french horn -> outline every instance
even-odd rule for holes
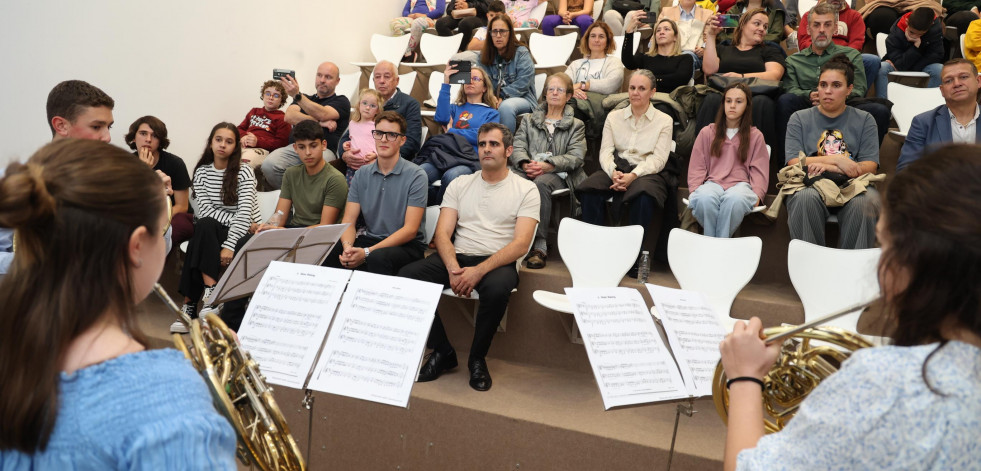
[[[832,326],[815,326],[797,332],[783,340],[781,352],[776,362],[764,379],[763,395],[764,423],[766,433],[778,432],[789,423],[808,394],[821,382],[839,369],[842,363],[856,350],[873,346],[870,342],[860,335]],[[726,386],[727,378],[720,360],[717,366],[713,380],[713,397],[716,409],[723,421],[727,423],[729,404],[729,392]],[[763,331],[767,338],[787,333],[800,328],[797,326],[770,327]]]
[[[203,315],[203,319],[191,319],[179,309],[159,283],[153,289],[163,301],[178,315],[178,319],[189,327],[190,344],[186,342],[180,334],[172,334],[176,348],[183,352],[205,379],[212,394],[216,408],[235,428],[237,436],[237,457],[246,466],[256,465],[264,471],[305,471],[305,464],[300,451],[276,402],[257,365],[239,343],[236,336],[213,311]]]

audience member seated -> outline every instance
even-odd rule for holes
[[[939,18],[935,18],[933,10],[927,7],[921,7],[903,16],[892,26],[886,42],[886,53],[882,60],[876,84],[876,95],[881,98],[887,98],[888,74],[893,71],[914,71],[927,73],[930,77],[927,87],[932,88],[940,86],[940,73],[944,57],[943,26]]]
[[[263,102],[263,106],[251,109],[238,127],[242,142],[242,162],[247,164],[254,169],[259,168],[266,157],[270,152],[287,145],[289,141],[291,126],[285,119],[285,113],[279,109],[285,104],[286,91],[282,83],[274,80],[269,80],[262,84],[260,98]]]
[[[285,113],[285,121],[293,126],[304,120],[313,120],[319,122],[323,129],[324,137],[328,144],[328,148],[324,150],[324,160],[330,161],[336,158],[334,153],[341,135],[348,126],[351,104],[347,97],[334,93],[340,80],[337,66],[329,61],[318,65],[315,81],[316,93],[312,95],[300,93],[300,87],[295,77],[288,75],[279,78],[287,93],[293,100]],[[286,169],[302,163],[291,144],[271,152],[261,165],[262,174],[268,185],[274,189],[280,189],[282,181],[282,176]]]
[[[656,15],[660,13],[661,9],[661,4],[660,0],[627,0],[618,2],[611,0],[604,2],[600,18],[608,25],[611,30],[613,35],[621,37],[624,33],[624,25],[631,15],[641,12],[652,12]]]
[[[500,123],[486,123],[479,129],[479,140],[481,171],[456,179],[447,190],[434,235],[437,252],[424,259],[400,269],[399,276],[441,284],[460,296],[468,297],[476,290],[480,297],[475,323],[474,335],[467,364],[469,369],[469,385],[478,392],[491,389],[492,381],[485,359],[498,326],[506,311],[511,292],[518,284],[518,272],[515,262],[525,255],[532,240],[539,213],[539,196],[533,184],[512,173],[507,165],[512,149],[511,133]],[[444,371],[457,367],[456,353],[447,336],[440,315],[437,311],[427,343],[432,351],[424,360],[417,382],[435,381]]]
[[[945,10],[946,14],[943,18],[944,25],[950,27],[955,27],[957,30],[957,37],[963,34],[965,34],[971,22],[979,19],[979,13],[978,9],[981,4],[976,0],[944,0],[942,5]],[[958,44],[954,43],[949,46],[953,48],[959,48]]]
[[[161,120],[153,116],[143,116],[132,123],[124,139],[137,156],[155,171],[164,172],[170,179],[173,193],[170,197],[172,206],[171,218],[172,236],[171,234],[172,245],[179,245],[190,238],[193,233],[193,218],[189,212],[189,189],[191,184],[185,162],[179,157],[164,150],[170,145],[166,126]]]
[[[616,44],[609,26],[602,22],[596,22],[589,26],[583,34],[578,48],[584,57],[571,62],[564,73],[573,81],[573,96],[578,99],[587,99],[586,92],[593,92],[602,95],[608,95],[620,92],[623,83],[624,65],[618,57],[614,55]]]
[[[209,306],[209,299],[222,269],[232,261],[238,240],[247,234],[252,224],[260,222],[256,191],[256,182],[252,169],[247,165],[241,165],[241,153],[240,138],[237,128],[232,123],[218,123],[211,131],[204,151],[193,172],[192,195],[196,203],[196,208],[193,235],[189,242],[179,284],[179,292],[185,296],[182,311],[192,319],[197,318],[197,302],[203,299],[205,307]],[[179,320],[171,325],[171,333],[187,333],[187,327]]]
[[[486,122],[500,122],[500,115],[496,108],[497,100],[488,86],[488,76],[481,68],[472,68],[470,72],[470,82],[462,86],[456,97],[450,103],[450,76],[458,71],[455,66],[451,64],[445,68],[444,80],[439,93],[434,120],[445,127],[448,135],[457,135],[463,137],[469,145],[460,156],[467,160],[463,162],[448,163],[445,153],[439,153],[439,158],[429,149],[424,149],[415,161],[426,173],[430,187],[428,200],[433,204],[439,204],[450,182],[460,176],[472,173],[480,168],[477,155],[477,139],[478,129]],[[438,146],[438,136],[433,136],[425,147]],[[431,186],[436,181],[442,182],[438,187]]]
[[[977,126],[977,119],[981,113],[977,100],[981,79],[973,62],[965,59],[954,59],[944,64],[941,74],[940,90],[945,100],[946,104],[918,115],[913,120],[903,145],[897,166],[897,171],[902,170],[925,153],[933,151],[938,146],[949,143],[965,143],[970,144],[981,143],[981,127]]]
[[[765,10],[768,16],[768,27],[763,40],[776,47],[783,49],[779,44],[786,36],[784,31],[784,27],[786,20],[786,13],[779,0],[739,0],[730,8],[725,13],[735,15],[740,15],[759,9]],[[724,32],[718,36],[718,40],[731,40],[732,37]]]
[[[545,16],[543,20],[540,28],[544,34],[551,36],[555,34],[555,27],[562,25],[571,25],[578,26],[581,33],[593,23],[592,12],[594,0],[558,0],[557,14]]]
[[[374,161],[377,157],[374,139],[371,134],[374,129],[374,119],[381,110],[384,100],[376,90],[370,89],[363,89],[359,94],[357,106],[354,110],[347,132],[348,141],[341,143],[342,159],[346,167],[345,177],[348,184],[352,181],[354,174],[360,167]]]
[[[780,432],[764,435],[761,383],[779,355],[782,342],[765,343],[761,320],[737,321],[731,334],[720,344],[721,362],[729,382],[729,416],[724,458],[725,470],[790,469],[906,469],[955,470],[975,468],[979,462],[978,419],[981,415],[981,320],[978,309],[981,280],[978,236],[981,232],[977,195],[981,193],[981,154],[976,146],[957,146],[930,155],[893,179],[886,193],[878,232],[882,251],[877,268],[885,312],[882,334],[892,338],[891,346],[858,349],[802,401],[795,417]]]
[[[844,55],[837,55],[822,66],[818,86],[819,102],[817,106],[796,112],[790,119],[787,131],[786,148],[787,165],[802,164],[810,178],[827,178],[836,181],[854,178],[867,173],[876,173],[879,161],[879,144],[876,138],[876,126],[871,114],[846,105],[846,100],[854,85],[854,64]],[[825,246],[825,227],[829,214],[837,214],[840,229],[839,247],[845,249],[862,249],[875,247],[875,227],[879,209],[879,194],[870,186],[865,193],[856,195],[839,207],[829,208],[820,192],[812,186],[807,186],[787,197],[788,219],[791,238]]]
[[[457,33],[453,29],[463,34],[459,51],[463,51],[469,43],[475,29],[487,25],[488,0],[450,0],[446,5],[446,15],[434,22],[438,36],[451,36]]]
[[[474,29],[472,38],[469,42],[466,48],[469,51],[482,51],[487,37],[487,26],[481,26],[481,27]],[[493,0],[489,3],[486,15],[487,23],[497,16],[505,14],[506,7],[502,0]]]
[[[703,228],[703,233],[708,236],[724,238],[731,237],[745,216],[764,199],[768,183],[769,158],[762,134],[751,125],[751,92],[746,84],[736,83],[727,87],[723,93],[724,99],[723,107],[719,111],[715,122],[700,130],[693,147],[688,173],[689,205],[693,215]]]
[[[302,165],[291,167],[284,173],[282,186],[274,218],[250,229],[250,233],[241,237],[234,248],[238,254],[242,248],[251,238],[252,234],[272,229],[308,227],[334,224],[340,222],[347,198],[348,186],[342,174],[322,159],[322,152],[326,146],[320,126],[313,121],[307,120],[299,123],[293,130],[294,141],[293,146],[303,162]],[[242,298],[225,303],[221,312],[221,317],[232,330],[238,331],[250,298]],[[328,257],[337,257],[341,251],[336,248]]]
[[[605,123],[599,157],[601,169],[590,175],[576,190],[582,204],[582,221],[596,225],[606,225],[606,201],[612,196],[612,220],[618,224],[623,206],[629,203],[629,224],[642,226],[646,230],[650,227],[656,208],[663,208],[670,191],[676,191],[677,176],[666,170],[671,146],[673,121],[670,116],[654,108],[650,101],[655,92],[656,78],[647,69],[640,69],[631,74],[628,84],[629,106],[609,113]]]
[[[446,0],[406,0],[401,17],[392,19],[389,25],[393,36],[402,36],[409,33],[410,38],[403,57],[403,62],[416,62],[418,49],[422,34],[428,28],[434,27],[436,20],[443,16],[446,4]]]
[[[377,116],[372,134],[376,140],[377,160],[362,167],[356,172],[349,189],[342,222],[350,225],[340,239],[344,251],[338,256],[328,256],[325,265],[330,267],[361,270],[377,274],[394,275],[406,264],[422,259],[424,252],[424,216],[427,200],[425,172],[416,165],[400,156],[400,147],[406,143],[407,124],[405,119],[396,111],[384,111]],[[359,236],[355,227],[360,217],[364,220],[364,232]]]
[[[976,20],[971,22],[965,35],[964,52],[965,58],[972,61],[977,67],[981,62],[981,20]]]
[[[553,191],[568,188],[574,193],[576,188],[586,177],[583,164],[586,147],[584,124],[574,117],[573,107],[567,104],[572,95],[572,80],[563,72],[551,76],[546,80],[544,101],[529,115],[523,119],[514,140],[514,150],[509,160],[515,173],[534,182],[538,190],[541,204],[538,228],[536,232],[532,249],[526,259],[526,266],[531,269],[545,268],[547,256],[547,246],[546,242],[552,211],[551,195]],[[573,197],[572,215],[576,215],[578,211],[577,202]]]
[[[527,48],[518,41],[511,19],[505,14],[492,19],[487,27],[492,40],[486,42],[477,65],[487,73],[491,82],[489,86],[499,100],[500,122],[513,132],[518,115],[530,112],[535,106],[534,74],[535,76],[534,63]]]
[[[406,119],[407,127],[403,133],[406,141],[400,147],[401,157],[411,161],[419,150],[421,141],[421,114],[419,101],[398,89],[399,78],[396,65],[387,61],[381,61],[376,64],[373,71],[373,78],[375,89],[382,97],[384,104],[381,111],[394,111]],[[349,133],[345,130],[339,140],[340,146],[339,150],[343,151],[343,145],[350,140]],[[343,158],[346,152],[341,152],[343,162],[347,162],[349,158]],[[413,84],[406,84],[410,91]],[[327,145],[331,145],[329,139]]]
[[[633,52],[633,36],[641,18],[645,17],[645,13],[640,13],[628,19],[627,31],[621,51],[621,56],[624,66],[629,69],[648,69],[657,79],[656,88],[664,93],[670,93],[678,87],[688,85],[694,74],[694,60],[692,54],[682,54],[678,26],[673,20],[666,18],[659,19],[654,28],[653,45],[646,53]]]
[[[866,29],[861,14],[850,8],[846,0],[820,0],[819,3],[827,3],[833,6],[837,14],[831,36],[833,42],[838,45],[850,47],[862,53],[866,37]],[[872,86],[877,76],[881,61],[877,54],[862,54],[863,66],[867,80],[866,89]],[[801,50],[810,46],[812,39],[808,30],[808,13],[803,13],[798,32],[798,43]]]
[[[775,81],[779,81],[783,76],[785,68],[785,58],[783,52],[775,47],[764,44],[764,39],[767,29],[768,15],[765,10],[757,9],[742,15],[734,33],[734,44],[730,46],[716,46],[716,38],[721,29],[718,25],[718,18],[712,18],[706,28],[706,49],[704,57],[703,70],[707,77],[716,74],[736,80],[743,78],[754,78]],[[753,123],[762,133],[767,142],[773,147],[780,140],[776,132],[774,99],[768,95],[760,93],[753,96],[752,101]],[[722,101],[722,94],[711,93],[706,96],[696,116],[696,129],[700,129],[714,121]]]
[[[516,28],[530,28],[534,29],[540,27],[539,19],[531,17],[533,10],[542,3],[547,2],[547,0],[502,0],[506,7],[506,13],[512,20]]]
[[[857,11],[862,17],[870,38],[874,38],[880,33],[888,34],[892,27],[900,17],[919,7],[930,7],[936,17],[942,17],[945,13],[940,1],[930,0],[869,0]]]
[[[660,19],[669,19],[675,22],[678,31],[677,36],[681,51],[692,56],[695,70],[701,70],[705,49],[705,27],[714,16],[714,11],[703,7],[692,0],[679,0],[677,5],[664,7],[661,12]],[[629,42],[625,39],[624,43]]]
[[[849,105],[873,115],[877,125],[877,133],[880,144],[888,131],[890,118],[890,106],[873,100],[863,99],[866,93],[863,60],[863,55],[855,49],[834,43],[831,39],[836,27],[834,6],[827,3],[820,3],[804,14],[807,24],[808,36],[814,40],[799,52],[788,57],[786,63],[786,73],[781,84],[784,94],[780,96],[777,106],[777,129],[779,137],[785,137],[787,124],[794,112],[818,105],[821,99],[818,86],[821,67],[833,57],[843,55],[852,62],[855,72],[854,86],[846,99]],[[782,163],[783,147],[773,145],[773,154]]]
[[[235,469],[236,436],[233,426],[215,410],[208,387],[183,354],[173,349],[152,349],[142,331],[147,314],[136,305],[142,304],[163,271],[167,252],[164,234],[169,221],[158,176],[123,150],[102,142],[76,140],[52,142],[35,153],[26,164],[12,163],[0,183],[0,224],[18,230],[18,253],[10,272],[0,284],[0,369],[6,377],[0,383],[0,467],[6,470],[129,469]]]

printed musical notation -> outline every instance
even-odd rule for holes
[[[585,344],[589,359],[606,408],[689,397],[682,378],[651,317],[643,299],[637,290],[629,288],[566,288],[566,293],[573,306],[574,314]]]
[[[669,344],[678,360],[685,383],[695,396],[704,396],[711,395],[715,368],[720,358],[719,345],[724,338],[725,331],[718,317],[702,293],[646,284],[662,321]]]
[[[270,263],[251,301],[238,333],[240,342],[259,364],[268,382],[294,388],[302,388],[322,343],[349,276],[349,271],[274,261]]]
[[[309,382],[309,388],[332,393],[406,407],[442,288],[440,285],[401,278],[355,272],[351,278],[325,345]]]

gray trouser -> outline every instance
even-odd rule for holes
[[[793,239],[798,239],[818,245],[825,246],[825,226],[829,214],[837,214],[840,229],[839,248],[846,249],[862,249],[875,247],[876,238],[875,227],[880,210],[880,197],[875,189],[869,188],[866,193],[856,196],[839,208],[828,208],[817,190],[809,187],[799,191],[788,197],[787,204],[790,234]]]
[[[534,241],[533,248],[541,251],[547,253],[547,247],[546,240],[548,232],[552,208],[551,192],[560,189],[567,188],[565,181],[557,175],[553,173],[545,173],[535,178],[533,181],[536,185],[540,194],[540,218]],[[511,169],[517,174],[528,180],[527,174],[516,169]]]

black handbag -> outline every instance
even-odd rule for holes
[[[625,17],[627,13],[631,11],[642,10],[645,8],[639,1],[633,0],[612,0],[611,9],[615,10]]]

